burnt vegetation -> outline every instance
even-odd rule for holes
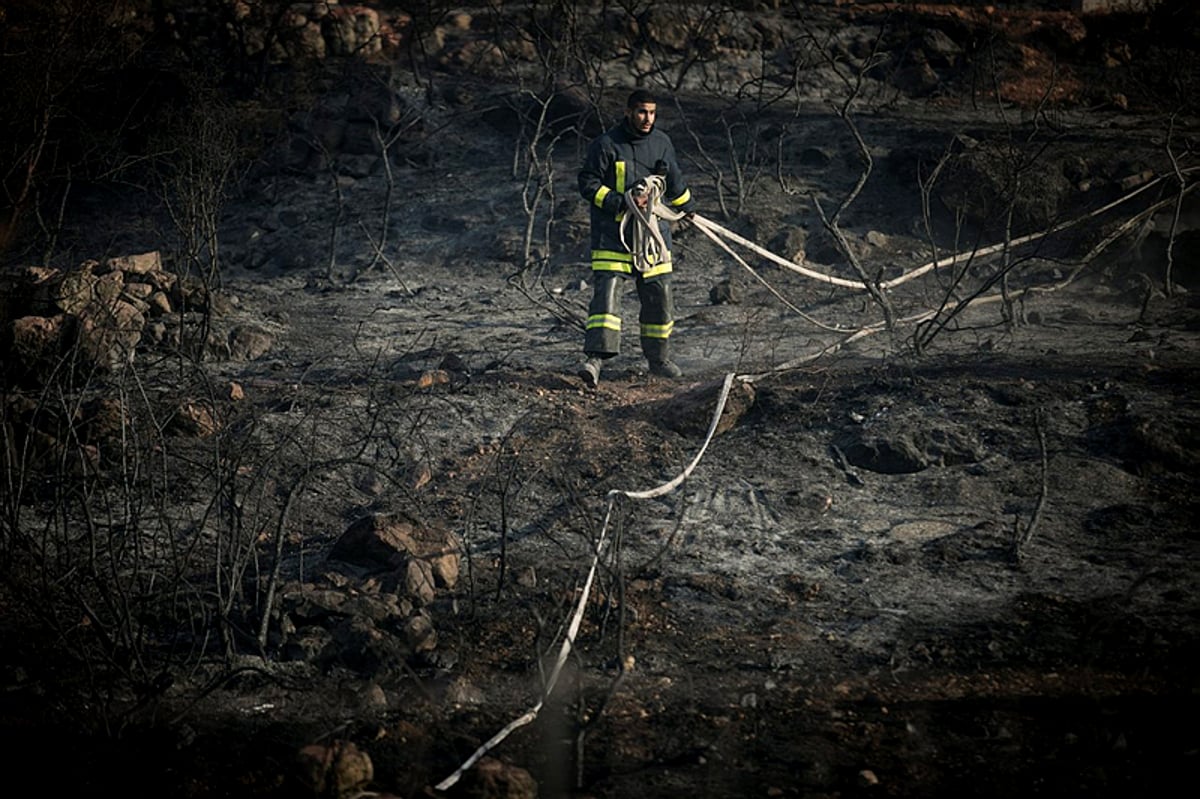
[[[1197,735],[1165,732],[1196,709],[1195,397],[1200,20],[1193,2],[1165,0],[1134,11],[1082,16],[1049,4],[561,1],[297,3],[274,0],[19,0],[0,7],[0,359],[0,731],[16,788],[201,796],[563,796],[1152,795],[1195,758]],[[573,187],[580,155],[634,84],[655,90],[703,212],[678,238],[688,383],[664,386],[628,369],[591,394],[570,379],[582,328],[586,212]],[[536,703],[539,712],[476,763],[481,744]]]

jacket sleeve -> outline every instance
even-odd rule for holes
[[[666,179],[666,196],[667,204],[676,210],[688,213],[694,211],[694,204],[690,190],[680,168],[673,143],[668,137],[665,147],[666,151],[667,174]]]
[[[590,144],[578,176],[578,188],[583,199],[592,205],[615,215],[624,208],[624,198],[610,186],[604,183],[605,176],[611,172],[615,158],[612,149],[605,146],[605,137],[601,136]]]

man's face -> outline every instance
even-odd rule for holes
[[[626,117],[631,127],[635,130],[644,134],[650,132],[655,123],[657,110],[655,103],[641,103],[626,111]]]

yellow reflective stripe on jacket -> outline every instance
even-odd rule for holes
[[[602,328],[617,331],[621,331],[621,321],[620,317],[610,314],[596,314],[588,317],[586,324],[586,329],[593,329]]]
[[[690,189],[685,189],[685,191],[678,197],[670,201],[670,206],[680,206],[685,204],[690,201],[691,197],[690,193]]]
[[[626,169],[626,162],[622,161],[617,161],[615,164],[615,179],[616,185],[615,190],[621,193],[625,193]]]
[[[642,323],[640,326],[640,336],[646,338],[667,339],[672,334],[674,323],[670,322],[665,324],[652,324]]]
[[[603,207],[603,202],[605,198],[611,191],[609,187],[602,185],[596,192],[593,198],[593,204],[601,208]]]
[[[591,256],[593,271],[613,271],[628,274],[632,272],[632,255],[627,252],[604,250],[593,250]]]

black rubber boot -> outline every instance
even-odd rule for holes
[[[601,371],[602,359],[590,355],[581,366],[578,373],[588,387],[594,388],[598,385]]]
[[[641,340],[642,349],[647,359],[650,371],[653,375],[670,379],[677,379],[682,377],[682,371],[670,358],[670,345],[667,339],[644,337]]]

